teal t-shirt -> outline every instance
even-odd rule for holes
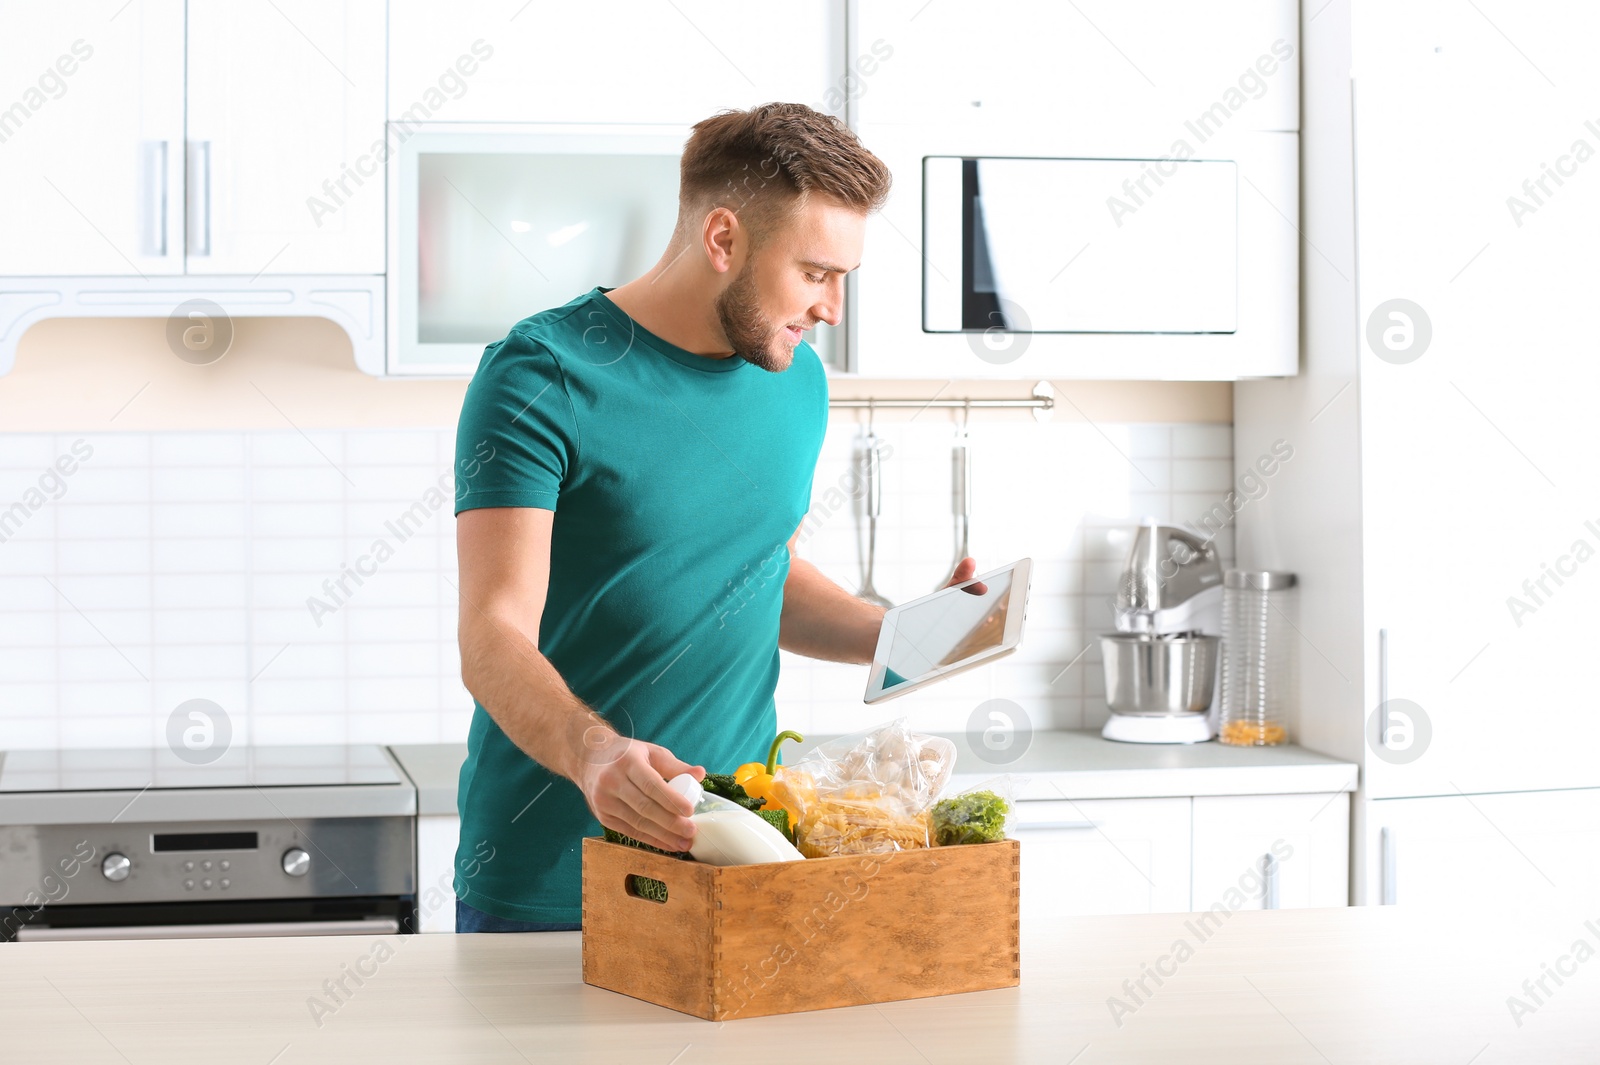
[[[736,355],[721,360],[689,353],[644,330],[597,289],[526,319],[487,349],[466,394],[458,428],[456,513],[478,507],[535,507],[554,511],[549,586],[537,644],[575,693],[625,735],[662,745],[685,761],[721,773],[764,755],[774,733],[780,609],[790,559],[786,544],[805,516],[828,415],[826,374],[816,352],[802,341],[786,371],[772,374]],[[544,768],[514,745],[479,703],[473,713],[458,794],[461,830],[455,881],[456,896],[484,912],[510,919],[547,922],[580,921],[581,839],[601,832],[576,785]]]

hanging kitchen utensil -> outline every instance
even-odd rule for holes
[[[964,558],[968,557],[971,507],[972,456],[968,426],[970,404],[964,403],[961,409],[952,452],[952,512],[955,519],[956,550],[952,565],[935,589],[943,587]]]
[[[867,434],[864,446],[865,452],[865,499],[867,523],[867,546],[863,582],[856,596],[866,601],[887,608],[895,605],[873,588],[877,524],[881,511],[881,443],[873,428],[873,409],[869,402],[868,411]]]

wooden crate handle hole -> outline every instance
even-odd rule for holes
[[[637,874],[627,874],[624,878],[624,890],[628,896],[652,903],[663,905],[667,902],[669,895],[668,887],[664,882]]]

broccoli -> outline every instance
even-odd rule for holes
[[[777,829],[789,843],[794,844],[794,837],[793,832],[789,824],[788,811],[780,807],[772,810],[762,809],[755,810],[756,814]]]
[[[1004,798],[990,790],[979,790],[939,801],[932,808],[935,842],[938,846],[993,842],[1004,838],[1009,804]]]
[[[745,808],[759,813],[767,801],[763,798],[754,798],[748,795],[745,788],[736,782],[732,774],[717,774],[707,773],[701,783],[702,789],[706,792],[732,801]]]
[[[750,797],[743,786],[735,782],[731,774],[708,774],[700,784],[707,793],[718,795],[754,812],[780,832],[788,842],[793,843],[794,838],[787,811],[780,807],[766,809],[768,799]]]

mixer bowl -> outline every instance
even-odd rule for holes
[[[1139,716],[1170,716],[1206,713],[1213,699],[1221,638],[1213,635],[1191,634],[1163,637],[1139,633],[1114,633],[1100,636],[1105,673],[1106,699],[1112,713]]]

